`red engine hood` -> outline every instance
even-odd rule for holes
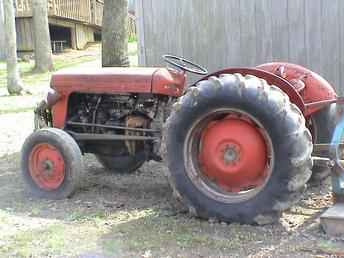
[[[57,72],[52,76],[51,87],[63,95],[68,95],[73,92],[112,93],[153,93],[167,95],[173,95],[177,96],[181,94],[185,83],[185,77],[184,73],[164,68],[95,68],[97,69],[73,70],[66,70]]]

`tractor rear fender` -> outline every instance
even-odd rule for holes
[[[274,63],[269,63],[258,66],[257,69],[263,70],[276,75],[288,81],[299,94],[302,98],[305,105],[305,116],[309,116],[331,104],[337,101],[337,95],[335,91],[331,85],[326,80],[316,73],[302,66],[288,63],[276,62]]]
[[[274,85],[278,87],[286,93],[289,97],[292,103],[293,103],[305,114],[306,110],[306,106],[300,94],[290,82],[280,77],[275,74],[268,71],[264,71],[263,69],[253,68],[228,68],[206,76],[199,81],[205,80],[213,76],[218,76],[222,74],[232,74],[239,73],[243,75],[243,76],[248,75],[253,75],[262,79],[266,80],[269,85]]]

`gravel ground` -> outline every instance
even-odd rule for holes
[[[33,129],[32,112],[4,115],[0,115],[0,257],[210,257],[344,257],[344,240],[328,238],[323,232],[319,223],[319,215],[333,203],[328,181],[319,186],[310,187],[300,203],[284,214],[278,224],[261,227],[248,225],[211,223],[192,218],[177,211],[171,198],[171,192],[163,173],[166,168],[161,164],[150,162],[143,166],[138,172],[131,175],[112,175],[98,164],[92,155],[85,156],[85,173],[82,179],[82,187],[71,199],[59,201],[36,200],[30,197],[24,189],[19,170],[20,149],[25,138]]]

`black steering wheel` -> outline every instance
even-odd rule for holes
[[[184,71],[200,75],[206,75],[208,74],[208,70],[199,65],[192,62],[182,57],[171,55],[163,55],[163,57],[164,61]]]

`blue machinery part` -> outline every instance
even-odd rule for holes
[[[337,200],[343,200],[344,198],[344,148],[342,148],[340,144],[344,142],[344,117],[342,117],[336,127],[332,138],[330,151],[331,159],[335,161],[335,166],[333,167],[332,176],[332,185],[333,191],[335,195]]]
[[[340,237],[344,236],[344,147],[343,143],[344,141],[344,118],[343,116],[337,125],[335,130],[330,147],[330,155],[332,166],[332,185],[335,201],[334,205],[328,209],[325,213],[322,214],[320,218],[321,224],[326,233],[331,236]]]

